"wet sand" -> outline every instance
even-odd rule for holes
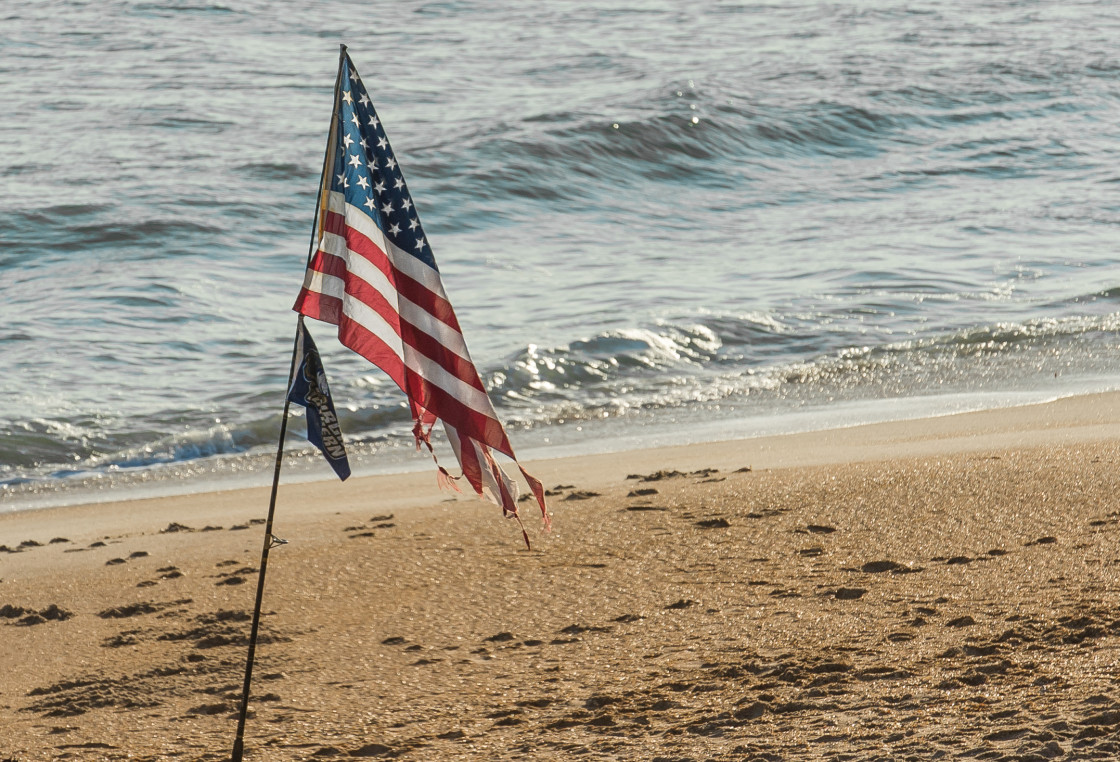
[[[525,551],[516,526],[486,504],[438,492],[431,473],[282,486],[275,534],[290,541],[271,553],[247,741],[247,760],[399,759],[404,760],[934,760],[1117,759],[1120,753],[1120,397],[1110,393],[1021,408],[790,436],[546,461],[531,466],[551,489],[554,532],[545,535],[525,503],[533,550]],[[267,500],[262,489],[0,515],[0,760],[222,760],[233,741]]]

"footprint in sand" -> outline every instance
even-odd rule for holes
[[[574,635],[589,632],[595,632],[602,633],[611,632],[613,628],[606,626],[596,626],[573,624],[559,630],[560,634]]]
[[[164,529],[159,531],[161,533],[190,532],[196,531],[188,526],[176,522],[172,522]]]
[[[625,479],[632,480],[637,480],[641,482],[645,482],[660,481],[665,479],[681,477],[687,475],[682,472],[674,470],[661,470],[647,475],[635,474],[629,474]]]
[[[135,616],[160,612],[169,608],[187,605],[193,603],[193,599],[188,598],[159,603],[153,602],[140,602],[106,609],[96,614],[100,619],[116,619],[129,618]]]
[[[875,574],[888,572],[892,574],[909,574],[918,573],[925,570],[921,567],[911,567],[888,560],[883,560],[865,563],[860,569],[861,572]]]
[[[682,610],[697,605],[697,601],[686,599],[681,599],[676,602],[668,605],[664,608],[668,610]]]
[[[889,560],[882,560],[865,563],[860,570],[865,573],[874,573],[895,572],[903,568],[900,564]]]
[[[13,623],[20,626],[32,626],[45,623],[49,621],[64,621],[74,617],[73,612],[63,609],[55,604],[51,604],[44,609],[37,611],[16,606],[6,605],[0,608],[0,617],[19,620]]]
[[[622,623],[630,623],[643,620],[645,617],[640,615],[630,614],[624,614],[613,619],[612,621]]]
[[[395,756],[396,750],[391,747],[377,743],[373,743],[361,747],[348,752],[346,756],[355,757],[384,757]]]
[[[240,575],[250,575],[258,572],[258,569],[254,567],[243,567],[236,570],[215,575],[219,580],[215,585],[236,585],[241,584],[246,580]],[[242,562],[234,560],[229,560],[217,563],[217,568],[226,567],[237,564]]]
[[[102,641],[102,647],[109,648],[118,648],[127,646],[136,645],[141,641],[134,636],[140,632],[139,630],[133,630],[131,631],[123,632],[117,635]]]
[[[105,565],[117,565],[126,563],[127,561],[141,558],[148,557],[149,553],[146,551],[135,551],[129,555],[128,559],[120,558],[114,558],[107,561]]]
[[[945,627],[957,628],[961,628],[975,625],[976,621],[974,618],[968,615],[964,615],[950,620],[945,623]]]

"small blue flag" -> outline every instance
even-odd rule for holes
[[[316,345],[300,317],[296,353],[299,360],[288,395],[289,401],[307,408],[307,439],[322,451],[331,466],[342,481],[351,474],[340,428],[331,396],[325,372]]]

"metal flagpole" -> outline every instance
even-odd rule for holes
[[[253,617],[249,642],[242,697],[235,741],[230,762],[242,762],[244,749],[243,740],[248,708],[252,673],[262,605],[264,584],[269,553],[275,539],[272,532],[279,479],[282,463],[290,402],[286,393],[276,458],[268,513],[261,556]],[[294,345],[289,376],[289,388],[297,362],[295,345]],[[297,345],[299,335],[297,322]]]
[[[298,360],[297,356],[303,318],[301,314],[297,321],[296,337],[293,348],[281,424],[259,570],[254,611],[249,641],[241,703],[235,740],[230,762],[242,762],[244,753],[244,735],[249,703],[252,674],[262,606],[264,585],[270,549],[284,542],[279,540],[272,533],[279,479],[282,465],[290,402],[288,391],[291,387]],[[334,90],[334,104],[331,124],[324,156],[324,166],[318,196],[319,209],[313,225],[308,257],[309,264],[317,247],[317,240],[323,217],[323,194],[328,187],[326,182],[337,134],[338,96],[346,45],[340,45],[339,67]]]

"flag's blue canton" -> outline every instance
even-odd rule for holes
[[[368,214],[392,243],[436,269],[436,265],[402,174],[371,101],[348,56],[344,56],[340,89],[339,136],[331,189],[344,195],[348,204]]]

